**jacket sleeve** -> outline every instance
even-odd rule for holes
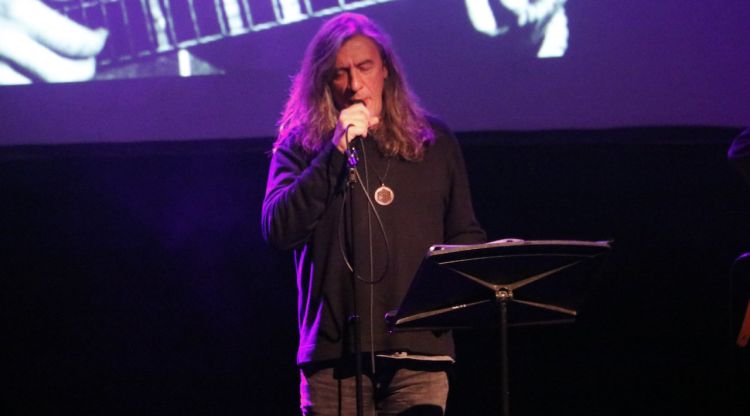
[[[734,139],[728,151],[728,158],[734,167],[738,170],[750,185],[750,127],[742,132],[739,136]]]
[[[271,160],[265,196],[262,209],[262,228],[264,239],[274,247],[285,250],[296,247],[308,241],[321,217],[332,202],[335,194],[342,187],[345,157],[328,141],[318,153],[310,159],[293,139],[290,137],[282,141],[274,152]]]
[[[450,184],[450,190],[444,222],[444,238],[446,244],[476,244],[486,242],[487,238],[485,232],[476,218],[473,207],[468,177],[461,149],[457,140],[451,132],[445,128],[441,133],[447,136],[449,143],[449,153],[448,157]]]

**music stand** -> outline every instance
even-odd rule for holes
[[[511,239],[482,244],[455,246],[439,245],[431,247],[424,259],[399,309],[387,315],[386,319],[392,331],[460,329],[492,326],[500,331],[499,359],[501,368],[501,415],[509,415],[509,403],[507,343],[507,326],[553,324],[573,321],[583,300],[591,278],[598,273],[611,246],[609,242],[546,240],[528,241]]]

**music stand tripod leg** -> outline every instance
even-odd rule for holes
[[[508,347],[508,318],[507,313],[508,307],[508,303],[512,297],[512,293],[504,289],[496,291],[496,304],[498,308],[498,327],[497,325],[499,347],[498,350],[498,362],[500,366],[500,411],[501,416],[509,416],[509,370]]]

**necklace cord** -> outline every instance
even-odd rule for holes
[[[347,269],[359,280],[364,283],[372,285],[379,283],[386,277],[390,267],[390,245],[388,236],[385,230],[384,224],[372,199],[369,192],[369,183],[365,184],[359,172],[359,170],[353,167],[355,177],[367,200],[369,208],[368,213],[371,209],[375,217],[384,240],[386,255],[385,267],[382,274],[375,279],[372,278],[374,273],[372,271],[369,279],[361,276],[355,272],[353,267],[344,247],[344,239],[341,235],[344,227],[339,227],[339,233],[337,233],[339,242],[339,249]],[[340,208],[339,219],[339,224],[343,223],[345,207],[347,203],[347,195],[351,191],[349,185],[345,189]],[[362,144],[362,158],[367,169],[367,157],[364,144]],[[346,140],[349,145],[353,139],[349,139],[349,128],[353,126],[351,124],[346,127],[345,134]],[[370,254],[370,265],[374,264],[372,251]],[[372,250],[372,243],[369,248]],[[365,179],[369,179],[367,175]]]

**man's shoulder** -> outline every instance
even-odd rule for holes
[[[297,143],[301,137],[302,133],[302,129],[298,126],[290,128],[284,128],[280,129],[277,139],[277,144],[283,144],[286,146],[291,146]]]
[[[434,133],[434,138],[433,147],[442,148],[446,150],[449,149],[456,149],[459,145],[457,139],[450,127],[441,118],[431,115],[426,117],[426,119]]]
[[[425,118],[430,126],[434,132],[436,136],[453,136],[452,131],[445,121],[438,117],[433,115],[426,115]]]
[[[278,135],[274,146],[276,150],[283,149],[286,151],[290,151],[297,154],[308,156],[304,150],[302,143],[303,130],[299,127],[295,127],[289,129],[281,130]]]

